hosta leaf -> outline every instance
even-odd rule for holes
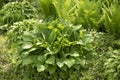
[[[49,36],[49,41],[50,43],[54,41],[56,37],[56,32],[54,31],[52,31]]]
[[[119,66],[118,64],[117,69],[120,70],[120,65]]]
[[[78,40],[80,41],[77,41],[76,45],[77,44],[83,45],[84,44],[82,40]]]
[[[67,59],[63,62],[70,68],[75,64],[75,60],[71,58],[72,59]]]
[[[55,57],[56,56],[52,55],[45,61],[47,64],[54,64],[55,62]]]
[[[33,39],[33,35],[34,37],[33,33],[25,31],[26,32],[24,32],[22,37],[24,41],[32,41]]]
[[[78,70],[80,69],[80,65],[78,64],[79,65],[74,65],[74,67],[77,71]]]
[[[79,30],[82,26],[83,25],[79,25],[77,26],[73,26],[74,31]]]
[[[40,62],[44,62],[46,58],[44,55],[40,55],[39,54],[38,59]]]
[[[27,43],[23,45],[22,48],[24,49],[28,49],[32,47],[33,45],[31,43]]]
[[[82,66],[86,64],[84,63],[86,63],[84,59],[81,58],[81,60],[78,56],[78,58],[75,58],[75,64],[82,65]]]
[[[115,72],[115,69],[110,69],[106,70],[106,73],[111,73]]]
[[[65,54],[65,57],[70,56],[75,57],[79,57],[79,53],[77,52],[73,52]]]
[[[56,66],[48,65],[50,66],[46,69],[48,70],[50,74],[54,73],[57,67]]]
[[[28,50],[30,51],[29,52],[35,51],[37,48],[32,48]]]
[[[49,65],[45,65],[37,64],[37,71],[40,72],[44,71],[48,66]]]
[[[32,57],[28,57],[24,59],[22,64],[23,66],[26,65],[33,63]]]
[[[63,68],[64,62],[64,61],[60,59],[57,58],[56,60],[57,66],[61,68],[62,66]]]
[[[79,55],[79,53],[77,52],[72,52],[74,53],[69,54],[74,57],[78,57]]]

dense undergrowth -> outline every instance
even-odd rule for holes
[[[2,2],[0,6],[0,64],[0,80],[120,80],[120,38],[120,22],[119,24],[120,16],[120,4],[119,0],[35,0],[37,1],[31,0],[15,0],[13,1],[9,0],[1,1]]]

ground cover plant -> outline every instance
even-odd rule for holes
[[[120,39],[119,41],[120,27],[119,22],[120,16],[119,12],[120,8],[120,4],[119,0],[61,0],[6,0],[1,0],[0,11],[0,68],[0,79],[3,80],[119,80],[120,78],[120,54],[119,56],[120,50]]]

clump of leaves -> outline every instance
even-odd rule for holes
[[[120,35],[119,37],[120,31],[120,26],[119,28],[120,24],[119,22],[120,16],[119,12],[120,14],[119,8],[120,10],[120,6],[116,4],[111,4],[111,6],[107,7],[104,5],[103,11],[105,19],[105,23],[104,23],[106,30],[109,34],[113,35],[117,38],[115,39],[119,39]]]
[[[104,64],[104,74],[106,78],[106,79],[110,79],[114,80],[115,78],[115,80],[120,79],[120,63],[119,65],[120,58],[120,54],[119,56],[120,50],[114,50],[110,47],[108,52],[107,53],[107,58]]]
[[[101,14],[101,8],[102,2],[99,0],[100,1],[90,0],[80,0],[78,1],[77,2],[77,8],[75,14],[76,12],[76,18],[75,16],[74,24],[82,24],[83,26],[84,27],[88,29],[88,28],[92,28],[99,29],[100,25],[98,25],[102,22],[101,21],[100,19],[102,15]]]
[[[81,25],[74,26],[74,25],[63,22],[54,21],[49,23],[41,22],[39,20],[35,20],[31,19],[29,20],[25,20],[22,22],[18,22],[11,26],[11,28],[8,32],[9,39],[14,42],[17,46],[18,51],[17,54],[17,66],[31,66],[33,69],[36,68],[38,72],[48,72],[49,75],[56,74],[55,77],[56,78],[62,79],[66,79],[70,78],[70,75],[73,74],[74,71],[78,71],[76,74],[80,73],[82,71],[81,68],[84,70],[86,64],[87,64],[94,59],[95,55],[94,48],[92,45],[94,38],[92,35],[92,34],[87,33],[87,31],[81,27]],[[65,74],[67,71],[67,75],[65,76],[59,76],[57,75],[64,74]],[[76,77],[79,78],[79,77],[80,76]],[[15,37],[10,37],[13,36]]]
[[[15,1],[17,2],[10,2],[3,6],[1,10],[0,11],[0,16],[1,18],[0,19],[0,28],[5,29],[8,27],[1,26],[2,25],[6,25],[4,24],[10,25],[14,23],[14,22],[21,21],[25,19],[33,18],[37,16],[37,14],[36,16],[37,10],[28,2],[27,1],[19,2]]]
[[[70,0],[37,0],[38,4],[38,8],[41,10],[45,17],[45,18],[49,18],[50,20],[50,18],[55,19],[57,18],[62,19],[69,21],[73,21],[74,15],[74,11],[76,8],[76,1]]]

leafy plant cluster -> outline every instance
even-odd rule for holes
[[[0,29],[2,34],[6,30],[5,36],[6,36],[9,43],[5,43],[1,40],[0,51],[1,56],[0,59],[1,62],[0,67],[0,79],[4,80],[9,79],[18,80],[77,80],[120,80],[119,69],[119,50],[120,46],[119,33],[120,33],[119,26],[119,20],[120,16],[119,13],[119,9],[120,5],[118,0],[60,0],[24,0],[20,2],[19,0],[15,0],[15,2],[10,2],[3,6],[0,11]],[[1,45],[8,44],[7,46],[1,46]],[[6,57],[7,60],[5,60],[5,55]],[[9,73],[11,74],[9,77]]]
[[[51,16],[57,18],[63,19],[68,21],[76,25],[78,24],[82,24],[84,28],[88,28],[86,29],[92,28],[98,30],[96,31],[101,31],[109,33],[112,35],[116,36],[118,39],[119,35],[118,35],[120,30],[119,29],[119,10],[120,4],[119,6],[119,1],[115,0],[111,1],[113,0],[103,0],[105,1],[101,0],[78,0],[74,1],[70,0],[47,0],[49,1],[41,0],[37,0],[38,4],[39,6],[40,4],[40,8],[45,15],[47,17]]]
[[[40,20],[37,20],[32,19],[28,20],[24,20],[23,22],[19,22],[15,23],[11,26],[10,25],[11,29],[8,31],[8,35],[10,35],[10,39],[16,44],[17,43],[18,52],[17,53],[17,65],[20,66],[31,66],[32,68],[36,68],[38,72],[44,72],[46,71],[50,73],[48,74],[56,74],[60,75],[61,74],[55,72],[60,70],[66,73],[67,73],[68,70],[72,70],[72,69],[80,71],[79,73],[81,72],[80,69],[83,68],[84,70],[84,66],[94,59],[94,56],[91,60],[90,55],[91,57],[96,55],[94,51],[94,48],[91,43],[93,42],[94,38],[93,36],[83,29],[82,29],[81,25],[75,26],[66,22],[62,22],[54,21],[50,23],[40,22]],[[69,78],[69,74],[68,72],[68,76]],[[16,37],[11,37],[14,36]]]
[[[36,15],[37,11],[28,1],[19,2],[17,1],[15,2],[10,2],[3,6],[1,10],[0,11],[0,18],[1,16],[0,21],[0,28],[1,30],[5,30],[8,29],[8,26],[13,24],[14,22],[21,21],[25,19],[29,19],[32,18],[37,17],[37,13]]]

